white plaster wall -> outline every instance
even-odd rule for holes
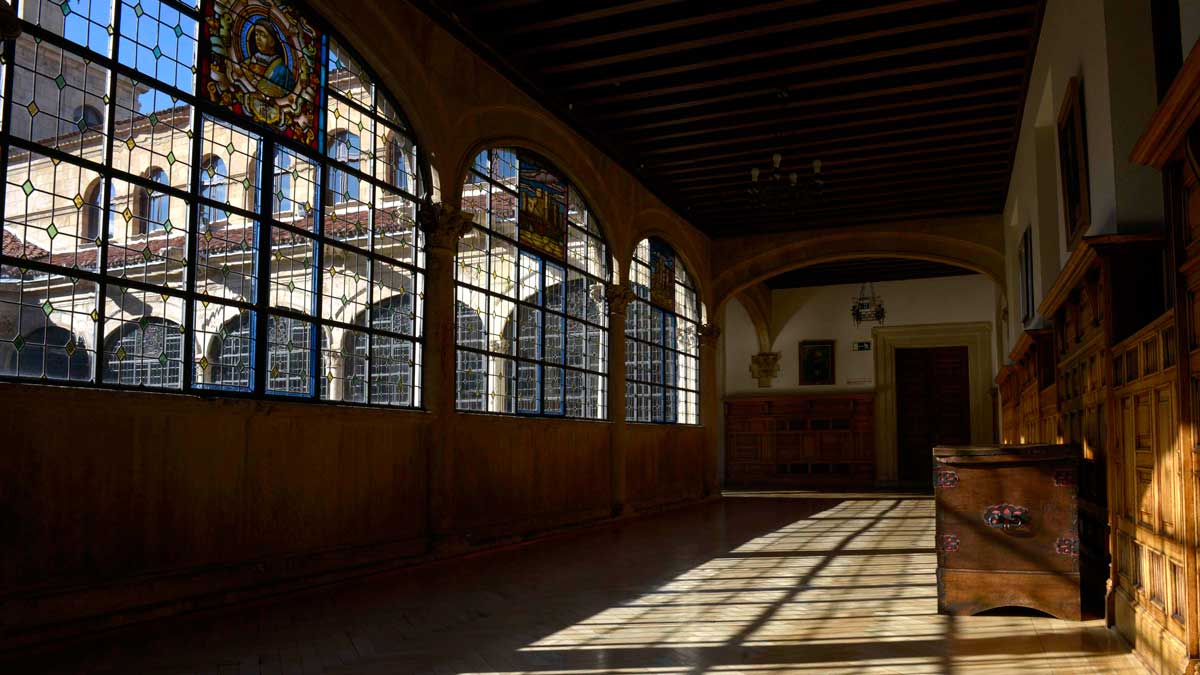
[[[1006,355],[1025,326],[1021,323],[1018,246],[1026,225],[1034,228],[1034,298],[1039,304],[1069,256],[1063,218],[1058,156],[1057,119],[1070,77],[1079,77],[1082,84],[1088,158],[1091,222],[1089,234],[1137,231],[1162,226],[1161,178],[1151,169],[1134,166],[1127,157],[1157,105],[1149,4],[1122,0],[1053,0],[1047,4],[1030,81],[1004,214],[1007,282],[1009,303],[1007,327],[999,348]],[[1197,0],[1181,0],[1183,4],[1200,4]]]
[[[1200,0],[1179,0],[1182,55],[1186,58],[1200,38]]]
[[[856,341],[870,341],[873,324],[864,324],[856,328],[849,314],[850,302],[859,292],[859,285],[839,285],[811,288],[772,291],[774,345],[772,351],[781,352],[780,372],[770,388],[760,388],[749,372],[750,357],[760,350],[752,323],[744,308],[733,299],[727,304],[724,326],[726,375],[725,395],[772,394],[781,392],[816,393],[874,389],[874,351],[854,352],[851,345]],[[995,285],[981,274],[956,277],[876,283],[876,292],[883,297],[887,313],[887,326],[967,322],[993,322],[995,302]],[[831,338],[836,341],[835,367],[836,385],[802,387],[797,384],[799,341]]]
[[[735,298],[725,304],[722,328],[724,380],[723,392],[740,392],[757,389],[757,380],[751,377],[749,371],[750,357],[759,352],[759,344],[756,332],[749,315],[741,303]]]

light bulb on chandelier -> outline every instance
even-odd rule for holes
[[[811,163],[811,173],[803,177],[796,171],[787,172],[786,177],[781,169],[783,162],[782,153],[774,153],[771,157],[771,167],[766,173],[757,166],[750,169],[751,184],[747,191],[753,203],[767,210],[796,212],[803,206],[820,198],[824,183],[821,160],[815,158]]]

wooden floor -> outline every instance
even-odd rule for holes
[[[868,673],[919,674],[1145,673],[1100,621],[1072,623],[1031,616],[946,617],[937,614],[932,500],[913,496],[780,494],[772,496],[741,496],[496,554],[366,580],[220,616],[187,619],[116,633],[4,672],[239,674],[343,673],[468,675],[478,673],[736,675]]]

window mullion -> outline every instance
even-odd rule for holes
[[[255,220],[255,236],[258,247],[256,252],[258,259],[256,279],[256,300],[257,316],[254,325],[255,343],[253,391],[261,395],[267,392],[267,377],[269,352],[268,343],[270,331],[270,319],[268,312],[271,277],[270,270],[272,232],[263,214],[271,212],[270,192],[262,189],[266,162],[261,160],[274,156],[274,142],[268,135],[262,139],[259,154],[260,159],[259,176],[260,195],[259,195],[258,216]]]

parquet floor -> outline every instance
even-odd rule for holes
[[[730,496],[725,500],[495,554],[386,575],[289,598],[269,605],[130,629],[69,648],[6,672],[204,674],[433,674],[642,675],[927,674],[1140,674],[1145,672],[1100,621],[1073,623],[1028,616],[945,617],[936,613],[933,501],[911,495]]]

